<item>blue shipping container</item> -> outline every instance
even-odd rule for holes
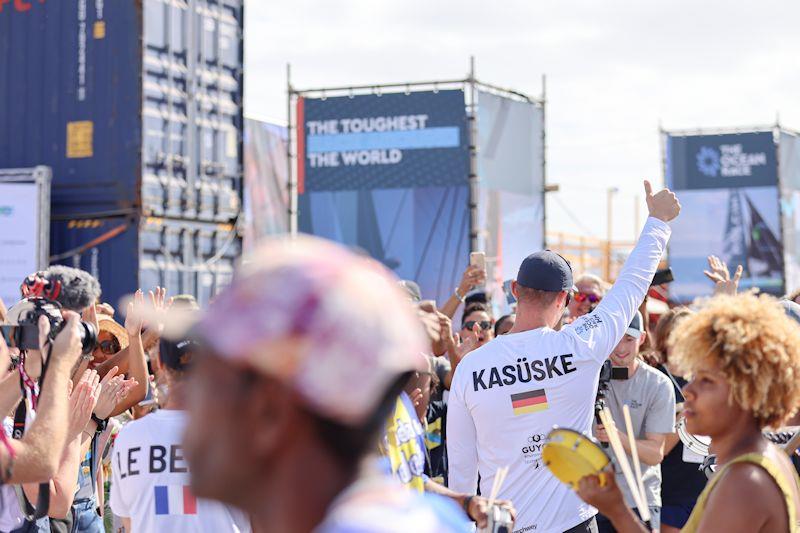
[[[54,215],[94,217],[125,214],[219,221],[231,221],[239,214],[242,191],[243,0],[93,0],[40,0],[36,2],[0,2],[0,168],[50,166],[53,170],[52,202]]]
[[[200,222],[153,217],[108,217],[96,219],[74,219],[53,221],[51,225],[51,239],[58,245],[50,262],[81,268],[91,273],[100,281],[103,292],[103,300],[117,307],[121,298],[132,293],[138,288],[149,290],[157,286],[167,287],[169,294],[193,294],[203,306],[232,279],[235,260],[241,254],[241,241],[233,224]]]

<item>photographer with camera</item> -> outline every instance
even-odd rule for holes
[[[516,322],[510,332],[471,352],[460,362],[453,379],[449,399],[447,427],[450,489],[474,494],[480,473],[480,493],[489,493],[498,470],[508,466],[508,476],[497,497],[513,501],[518,511],[516,526],[517,530],[595,532],[594,508],[582,502],[570,488],[556,479],[542,463],[540,443],[555,425],[572,428],[587,434],[591,431],[600,368],[623,335],[645,296],[671,233],[668,223],[680,213],[680,205],[674,194],[666,189],[654,194],[649,182],[644,183],[650,215],[634,248],[614,285],[592,313],[580,317],[559,331],[552,329],[559,323],[573,291],[573,277],[570,265],[564,258],[551,251],[535,252],[523,261],[511,290],[518,301]]]
[[[29,424],[20,439],[7,439],[4,432],[0,433],[0,480],[3,485],[43,482],[53,477],[57,472],[62,452],[67,442],[68,430],[68,390],[71,373],[82,353],[82,341],[80,320],[77,314],[65,311],[65,323],[53,340],[50,334],[50,323],[47,317],[41,315],[34,323],[40,348],[27,350],[28,361],[45,361],[47,368],[47,379],[41,383],[41,391],[38,395],[36,417]],[[5,377],[0,386],[4,411],[9,412],[21,397],[18,373],[12,372]],[[7,335],[12,329],[8,323],[3,329],[3,337],[0,341],[0,360],[10,360],[9,351],[6,341]]]
[[[646,337],[642,315],[638,311],[625,333],[609,357],[613,366],[627,369],[627,379],[610,379],[605,400],[606,406],[610,409],[622,446],[630,458],[631,452],[623,410],[624,405],[629,406],[633,432],[636,439],[636,448],[642,467],[643,484],[651,517],[650,524],[657,532],[660,525],[661,497],[661,464],[665,455],[665,443],[668,435],[674,433],[675,421],[675,396],[673,385],[667,376],[641,360],[639,352]],[[622,488],[628,507],[635,508],[635,502],[627,483],[623,481],[622,471],[614,458],[618,484]],[[598,514],[597,519],[599,533],[610,533],[615,531],[608,519]],[[595,428],[595,436],[601,443],[609,443],[609,438],[604,427],[598,424]]]

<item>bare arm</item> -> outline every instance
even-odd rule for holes
[[[125,326],[129,336],[129,356],[128,360],[129,366],[128,376],[136,380],[136,384],[129,392],[126,398],[118,403],[111,416],[118,415],[143,400],[146,396],[149,379],[141,330],[143,325],[144,299],[141,291],[137,291],[133,303],[129,304],[125,322]]]
[[[468,266],[464,273],[457,289],[459,294],[463,298],[471,289],[486,282],[486,270],[475,266]],[[458,299],[454,292],[440,309],[440,312],[452,319],[462,302],[462,300]]]
[[[67,312],[68,322],[53,343],[47,373],[39,399],[37,416],[21,440],[13,440],[11,444],[16,456],[9,482],[13,484],[42,482],[55,477],[68,436],[68,394],[67,389],[71,370],[80,355],[81,345],[77,314]],[[40,331],[40,338],[45,338],[49,332],[49,325],[43,316],[39,323]],[[5,447],[0,446],[0,464],[7,465],[11,462]]]
[[[678,433],[671,433],[666,435],[664,453],[665,456],[669,454],[673,450],[680,440]]]
[[[452,490],[429,479],[425,481],[425,492],[437,494],[448,498],[454,501],[461,509],[465,510],[468,517],[476,522],[479,528],[486,528],[488,517],[488,500],[484,497],[460,493]],[[501,505],[508,508],[515,519],[516,511],[510,501],[498,500],[497,504]]]
[[[776,531],[787,530],[788,517],[783,497],[776,484],[764,470],[754,464],[734,464],[724,475],[709,496],[704,513],[697,530],[706,533],[739,533],[763,531]]]
[[[606,472],[599,475],[604,476],[604,483],[601,485],[599,476],[593,475],[582,478],[579,482],[577,490],[578,496],[584,501],[595,507],[612,522],[615,529],[620,533],[649,533],[648,529],[640,521],[632,509],[628,508],[617,484],[613,472]]]
[[[80,464],[80,437],[73,439],[64,450],[57,473],[50,482],[50,500],[48,516],[61,519],[66,518],[71,508],[74,498]],[[37,500],[39,491],[39,483],[22,485],[28,501],[34,504]]]
[[[636,439],[636,445],[639,458],[642,463],[649,465],[656,465],[661,463],[665,455],[665,441],[668,434],[645,433],[646,439]],[[625,451],[629,455],[631,455],[630,443],[627,434],[617,427],[615,428]],[[597,425],[595,429],[595,436],[601,442],[610,442],[605,429],[602,425]]]
[[[21,398],[21,393],[19,381],[19,375],[15,372],[11,372],[0,381],[0,413],[9,413],[19,401]],[[1,338],[0,337],[0,342],[3,342]]]
[[[653,466],[661,463],[665,456],[665,445],[667,434],[645,433],[645,439],[637,439],[636,444],[638,455],[642,463]],[[626,434],[624,439],[621,439],[626,452],[629,454],[631,453],[629,441]]]

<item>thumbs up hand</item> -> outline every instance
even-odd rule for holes
[[[652,185],[645,179],[644,184],[646,195],[646,199],[650,216],[657,218],[667,223],[677,217],[681,210],[681,206],[675,194],[668,189],[664,189],[653,195]]]

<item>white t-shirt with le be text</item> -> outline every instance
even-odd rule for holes
[[[186,412],[177,410],[160,410],[125,425],[116,438],[112,455],[112,479],[110,501],[111,510],[120,517],[131,517],[131,529],[137,533],[155,533],[159,532],[184,533],[204,532],[237,533],[250,531],[249,522],[241,511],[214,501],[199,499],[192,494],[189,484],[189,468],[183,454],[181,440],[186,422]]]
[[[475,494],[479,472],[482,494],[489,494],[498,468],[509,466],[509,473],[497,497],[513,501],[518,513],[514,532],[551,533],[565,531],[591,518],[597,511],[580,500],[570,487],[557,480],[542,462],[541,451],[548,433],[555,426],[573,429],[590,436],[600,368],[623,335],[645,295],[665,248],[670,232],[669,226],[660,220],[649,218],[636,245],[613,287],[593,312],[578,319],[558,332],[544,328],[501,336],[467,355],[456,368],[448,402],[447,439],[450,489]]]

